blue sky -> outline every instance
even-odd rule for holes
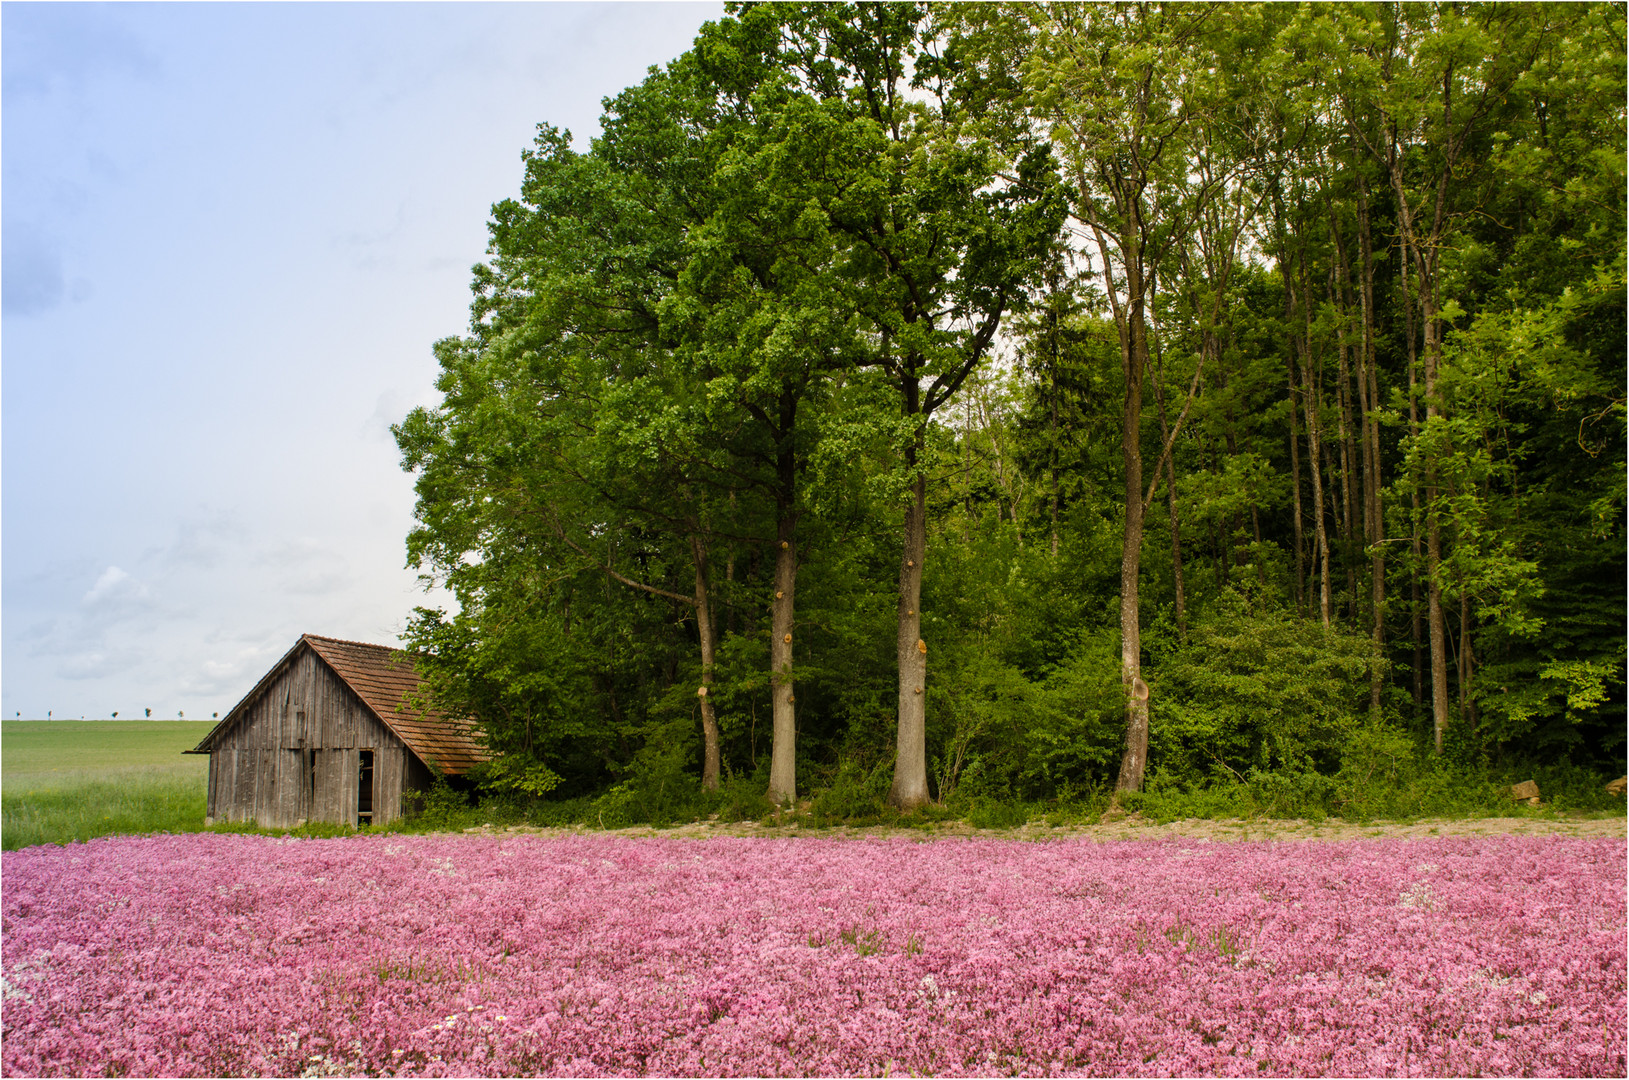
[[[403,558],[414,498],[388,429],[416,405],[434,402],[432,343],[467,326],[469,268],[483,257],[490,205],[519,191],[522,153],[541,121],[571,129],[580,144],[596,133],[601,101],[681,53],[721,4],[0,4],[0,135],[3,314],[0,335],[0,701],[4,716],[205,718],[230,708],[303,631],[392,644],[414,605],[447,601],[423,593]]]

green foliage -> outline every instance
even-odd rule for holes
[[[1611,795],[1606,790],[1607,776],[1589,768],[1565,761],[1548,764],[1534,764],[1525,769],[1506,766],[1500,779],[1514,783],[1530,779],[1539,785],[1542,801],[1555,811],[1566,813],[1571,812],[1622,814],[1624,807],[1624,797]]]
[[[1185,951],[1191,952],[1196,949],[1215,953],[1227,963],[1234,964],[1244,951],[1245,944],[1236,932],[1225,926],[1220,926],[1206,932],[1184,922],[1179,919],[1164,931],[1165,938],[1174,945],[1182,945]]]
[[[623,771],[622,778],[597,797],[593,804],[593,820],[608,829],[640,824],[663,826],[703,816],[706,803],[693,762],[696,755],[696,741],[690,717],[683,717],[654,722],[641,750]]]
[[[1027,755],[1016,781],[1031,796],[1066,798],[1071,789],[1109,780],[1118,766],[1124,731],[1124,693],[1119,679],[1116,635],[1102,630],[1076,637],[1076,647],[1048,671],[1038,687]]]
[[[1366,712],[1371,647],[1365,637],[1338,628],[1326,628],[1287,611],[1229,591],[1193,623],[1186,645],[1167,637],[1155,647],[1160,659],[1153,679],[1151,760],[1173,773],[1192,777],[1231,778],[1263,789],[1270,803],[1291,797],[1280,793],[1288,778],[1333,772],[1352,732]],[[1313,781],[1306,779],[1292,782],[1298,790]],[[1272,776],[1272,782],[1251,780],[1251,776]]]
[[[967,808],[965,818],[968,824],[977,828],[996,829],[1016,828],[1027,823],[1031,817],[1031,808],[1019,801],[998,801],[987,798],[975,798]]]
[[[986,773],[987,753],[997,753],[1013,732],[1029,729],[1034,689],[1021,672],[982,651],[952,660],[947,673],[934,681],[930,702],[936,728],[944,733],[937,753],[930,756],[930,773],[941,801],[951,799],[965,779],[974,791],[996,780]]]
[[[1149,772],[1142,791],[1121,793],[1118,797],[1120,807],[1154,822],[1163,823],[1191,818],[1212,819],[1247,818],[1258,815],[1258,806],[1250,786],[1238,780],[1221,782],[1188,784],[1166,771],[1156,768]]]
[[[1120,608],[1128,462],[1140,457],[1148,508],[1140,552],[1140,673],[1152,692],[1148,775],[1123,804],[1149,817],[1509,813],[1506,776],[1553,776],[1556,806],[1600,807],[1599,779],[1622,774],[1625,745],[1625,501],[1624,18],[1622,6],[1029,8],[782,4],[733,6],[683,57],[608,101],[601,137],[579,153],[567,133],[541,126],[516,197],[496,205],[467,335],[438,344],[440,404],[411,413],[396,434],[419,497],[410,562],[457,596],[457,612],[419,611],[408,631],[436,705],[475,718],[495,761],[480,774],[482,807],[534,821],[618,825],[722,818],[791,820],[762,800],[772,746],[770,622],[780,529],[796,538],[796,764],[818,823],[1093,817],[1116,781],[1126,732]],[[934,806],[906,819],[886,810],[899,707],[897,628],[918,615],[927,657],[926,748]],[[928,543],[919,613],[900,602],[901,499],[925,479]],[[701,790],[703,679],[719,731],[720,790]],[[1443,753],[1427,751],[1434,674],[1450,702]],[[1434,587],[1447,654],[1433,673],[1423,628]],[[1091,261],[1055,243],[1066,197]],[[706,578],[714,626],[703,650],[698,584]],[[992,359],[998,329],[1014,343],[1011,363]]]
[[[736,777],[724,782],[707,803],[719,820],[725,822],[758,820],[775,809],[764,794],[765,786],[763,780],[757,777]]]
[[[891,761],[881,756],[867,765],[863,760],[852,757],[842,760],[828,787],[816,792],[810,804],[811,817],[818,823],[833,823],[844,821],[855,824],[876,824],[887,814],[886,799],[891,781]]]
[[[432,830],[448,828],[462,821],[470,807],[469,792],[453,787],[445,776],[437,775],[433,780],[431,788],[423,795],[421,808],[417,814],[411,815],[416,819],[415,823]]]
[[[516,755],[503,755],[481,765],[471,772],[473,777],[484,786],[499,791],[515,791],[534,796],[544,796],[561,784],[561,778],[544,764],[534,761],[528,761]]]

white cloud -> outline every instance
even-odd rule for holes
[[[81,605],[95,615],[101,617],[127,617],[150,610],[154,606],[151,594],[146,586],[118,566],[108,566],[81,600]]]
[[[408,395],[392,387],[377,396],[374,409],[364,424],[363,431],[364,438],[377,443],[395,443],[390,427],[403,421],[415,403]],[[433,404],[428,399],[424,404]]]
[[[138,650],[126,648],[94,649],[76,652],[64,657],[58,662],[57,671],[61,678],[72,681],[99,680],[129,672],[143,662],[144,657]]]
[[[88,605],[94,605],[104,600],[131,580],[129,575],[117,566],[110,566],[104,571],[90,591],[85,594],[82,602]]]
[[[349,559],[337,549],[311,537],[297,537],[282,542],[262,551],[256,558],[257,563],[272,569],[277,587],[283,592],[301,596],[323,596],[346,590],[354,583],[354,575],[350,572]]]
[[[94,83],[120,77],[154,78],[159,67],[146,47],[123,25],[120,17],[85,5],[42,5],[27,5],[6,12],[5,25],[3,90],[6,96],[24,98],[47,95],[65,89],[80,95]]]
[[[215,568],[231,552],[241,547],[249,533],[236,510],[206,504],[182,517],[175,526],[172,537],[161,545],[150,547],[143,551],[142,560],[166,571],[188,573]]]
[[[252,646],[205,658],[198,666],[181,677],[180,687],[182,695],[224,701],[232,695],[246,693],[293,642],[286,642],[279,646]]]

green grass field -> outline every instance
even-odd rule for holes
[[[209,723],[178,721],[0,721],[0,847],[10,850],[44,843],[82,841],[103,835],[166,831],[201,831],[205,812],[208,757],[181,753],[197,745],[212,728]]]

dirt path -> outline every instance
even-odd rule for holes
[[[969,837],[1026,840],[1086,838],[1102,841],[1186,838],[1216,841],[1306,840],[1333,841],[1372,838],[1428,839],[1432,837],[1510,835],[1629,839],[1629,818],[1538,818],[1428,819],[1405,823],[1378,822],[1362,825],[1333,820],[1315,823],[1302,820],[1242,819],[1214,820],[1190,819],[1162,824],[1147,822],[1134,815],[1093,825],[1065,826],[1028,825],[1012,829],[977,829],[958,821],[921,829],[883,827],[816,829],[765,826],[755,822],[699,823],[666,828],[638,827],[606,831],[616,835],[703,839],[715,837],[823,837],[832,839],[866,837],[907,837],[919,840]],[[557,835],[601,830],[517,826],[505,829],[489,827],[465,831]]]

